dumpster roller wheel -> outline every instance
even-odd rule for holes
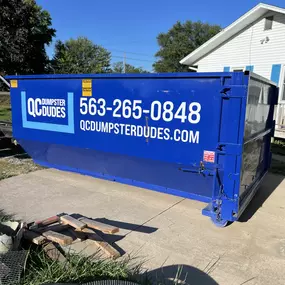
[[[215,217],[211,217],[211,221],[218,227],[226,227],[228,225],[229,221],[222,219],[218,219]]]

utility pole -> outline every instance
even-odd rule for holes
[[[126,73],[126,55],[124,52],[123,63],[123,73]]]

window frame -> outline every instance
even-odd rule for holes
[[[232,72],[244,72],[246,70],[246,66],[233,66],[235,67],[231,67],[230,70]]]
[[[279,89],[279,93],[278,100],[279,98],[279,103],[285,103],[285,65],[283,65],[282,68],[282,72],[280,74],[279,84],[278,85]]]

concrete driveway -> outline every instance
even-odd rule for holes
[[[220,284],[224,285],[285,284],[285,183],[282,176],[268,174],[260,190],[241,220],[226,228],[216,228],[207,217],[201,216],[201,211],[205,204],[139,188],[70,173],[47,169],[7,179],[0,181],[0,197],[3,209],[9,213],[16,213],[18,217],[30,221],[36,219],[45,218],[61,212],[72,213],[79,213],[94,218],[100,218],[111,224],[117,225],[122,228],[120,235],[114,237],[118,246],[125,252],[133,257],[138,257],[145,261],[145,267],[149,268],[153,273],[164,272],[165,277],[174,277],[179,265],[183,265],[182,279],[187,279],[189,284]]]

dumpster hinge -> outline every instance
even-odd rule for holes
[[[226,96],[229,94],[227,94],[231,89],[231,87],[227,87],[223,88],[220,92],[222,94]]]
[[[247,86],[239,85],[241,86],[224,86],[224,87],[220,92],[221,94],[223,99],[237,98],[241,98],[246,97],[247,93]],[[242,88],[244,92],[240,92],[240,89]]]
[[[238,199],[239,198],[232,199],[228,197],[224,191],[224,186],[222,183],[219,188],[219,191],[217,196],[215,200],[208,204],[202,211],[203,215],[208,216],[217,220],[221,220],[222,208],[223,207],[224,208],[223,212],[228,206],[228,205],[233,203],[235,204]],[[229,220],[235,220],[237,217],[235,212],[232,212],[232,214],[230,218],[229,216]],[[234,173],[232,174],[231,175],[232,179],[236,179],[240,177],[238,173]]]
[[[241,155],[242,153],[242,146],[241,144],[237,144],[227,143],[220,142],[217,147],[218,153],[221,154],[237,155]]]

